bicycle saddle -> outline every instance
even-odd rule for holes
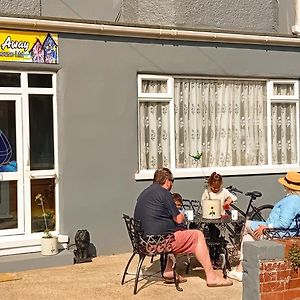
[[[262,195],[262,193],[258,191],[254,191],[252,192],[248,192],[244,194],[247,196],[251,196],[253,198],[261,197]]]

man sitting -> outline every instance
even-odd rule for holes
[[[170,191],[173,185],[174,179],[171,171],[167,168],[162,168],[155,171],[153,183],[140,194],[137,201],[134,213],[134,218],[141,221],[141,224],[145,234],[149,234],[157,235],[172,232],[174,232],[175,240],[172,244],[172,249],[175,255],[184,253],[189,254],[194,254],[197,259],[202,265],[206,275],[206,282],[208,287],[212,287],[229,286],[233,284],[229,279],[225,279],[217,274],[213,269],[208,249],[203,233],[198,230],[180,230],[176,231],[176,224],[181,224],[184,220],[184,215],[178,211],[174,202]],[[171,280],[173,277],[172,262],[169,259],[163,274],[164,278]],[[184,282],[183,278],[179,277],[179,281]]]

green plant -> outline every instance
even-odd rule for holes
[[[293,267],[296,271],[299,267],[300,269],[300,249],[295,243],[290,249],[288,253],[288,258],[292,264]]]
[[[200,154],[199,151],[196,151],[198,152],[194,155],[189,155],[196,161],[200,161],[201,158],[203,154],[202,151]]]
[[[45,228],[44,233],[44,237],[47,238],[51,238],[53,237],[51,233],[49,228],[48,227],[47,219],[51,218],[49,217],[53,218],[53,213],[49,211],[46,211],[44,206],[44,202],[45,200],[43,195],[41,194],[37,194],[35,197],[35,202],[38,202],[38,205],[41,206],[43,219],[44,219]]]

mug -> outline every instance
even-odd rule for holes
[[[236,210],[231,210],[231,219],[234,220],[238,220],[238,211]]]

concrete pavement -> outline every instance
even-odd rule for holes
[[[131,253],[116,255],[95,257],[91,263],[78,264],[66,266],[33,270],[15,273],[21,279],[10,281],[0,282],[0,300],[39,300],[48,299],[67,300],[76,299],[80,300],[115,299],[128,299],[147,300],[153,298],[167,300],[182,300],[191,300],[195,299],[200,300],[211,299],[242,300],[242,283],[235,281],[233,286],[228,287],[208,288],[205,283],[203,270],[193,261],[192,266],[193,268],[188,275],[184,275],[185,272],[184,257],[180,258],[178,264],[178,271],[188,279],[188,282],[181,284],[184,292],[178,292],[173,284],[165,284],[160,276],[159,269],[159,259],[157,258],[152,265],[150,262],[150,258],[146,258],[143,269],[143,274],[149,274],[155,272],[157,274],[139,282],[137,295],[133,296],[133,287],[134,283],[129,275],[123,287],[120,283],[124,268]],[[130,272],[134,273],[136,269],[130,268]],[[137,258],[132,265],[136,266]]]

